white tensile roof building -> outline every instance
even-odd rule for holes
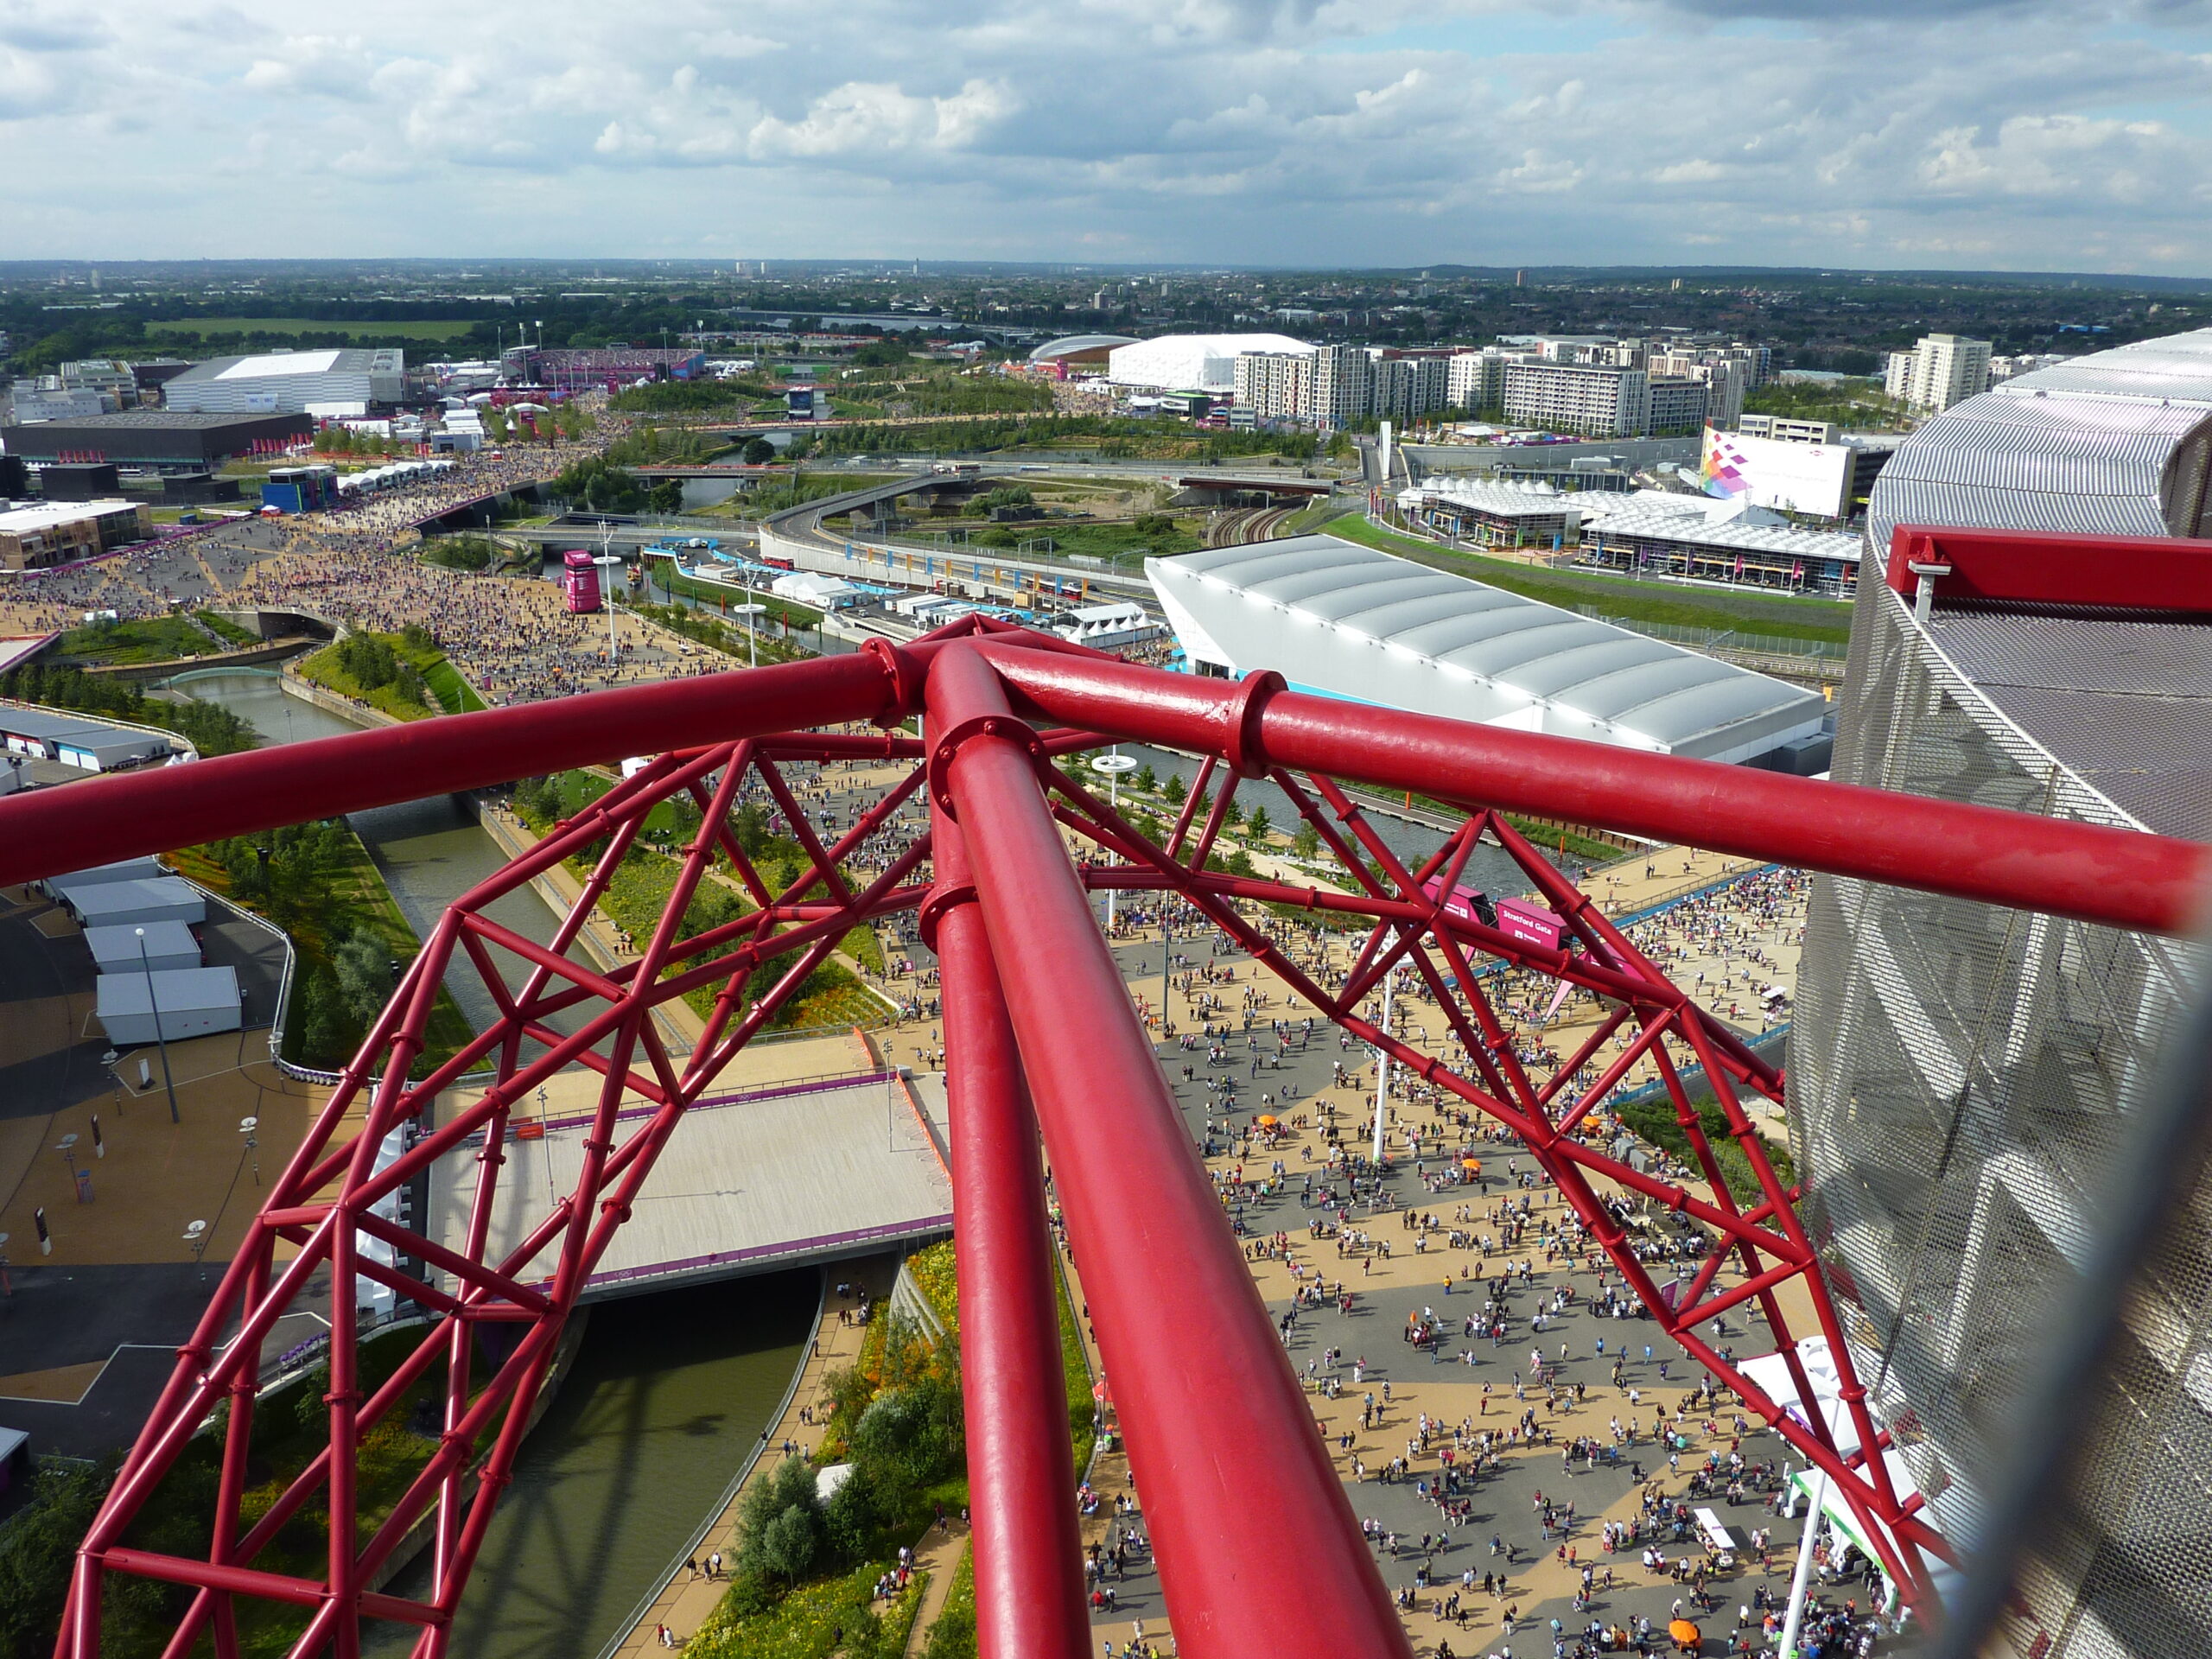
[[[1827,705],[1819,694],[1631,631],[1319,533],[1147,561],[1147,571],[1195,672],[1234,677],[1266,668],[1281,671],[1294,689],[1359,702],[1640,749],[1731,762],[1754,760],[1821,734]]]
[[[1233,391],[1236,358],[1246,353],[1306,353],[1314,349],[1309,343],[1276,334],[1184,335],[1162,336],[1115,348],[1109,356],[1109,379],[1113,385],[1164,391]]]

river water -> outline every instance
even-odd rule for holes
[[[496,1512],[455,1620],[452,1652],[473,1659],[594,1659],[711,1512],[772,1420],[802,1356],[818,1300],[819,1274],[805,1270],[597,1304],[575,1362],[550,1408],[520,1450],[511,1491]],[[364,1656],[391,1659],[408,1651],[413,1631],[388,1624],[368,1627]],[[428,1562],[420,1561],[391,1581],[393,1594],[427,1596]]]
[[[810,1270],[734,1281],[608,1302],[595,1307],[566,1381],[519,1454],[513,1483],[495,1515],[457,1616],[453,1652],[475,1659],[594,1659],[707,1517],[772,1421],[803,1355],[818,1296],[819,1276]],[[451,796],[355,813],[351,818],[419,938],[447,904],[506,862],[497,845]],[[233,710],[274,744],[358,730],[352,723],[283,691],[274,677],[239,671],[190,682],[191,694]],[[550,908],[527,887],[486,907],[494,920],[543,944],[558,925]],[[491,996],[465,964],[447,979],[474,1027],[483,1030],[496,1015]],[[412,1630],[373,1624],[365,1632],[364,1652],[382,1657],[407,1652]],[[403,1596],[428,1593],[427,1565],[405,1569],[390,1587]],[[500,952],[502,969],[518,984],[519,963]]]

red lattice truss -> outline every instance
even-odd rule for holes
[[[427,722],[0,803],[0,880],[52,873],[31,847],[68,847],[73,865],[654,749],[654,759],[445,912],[266,1201],[83,1544],[57,1654],[97,1659],[104,1580],[128,1573],[192,1587],[168,1659],[207,1643],[234,1659],[241,1597],[307,1610],[294,1653],[357,1654],[365,1618],[419,1626],[418,1656],[447,1654],[451,1622],[567,1317],[689,1107],[855,925],[916,910],[943,967],[982,1651],[1010,1657],[1087,1652],[1038,1146],[1049,1158],[1154,1530],[1170,1616],[1186,1656],[1408,1654],[1399,1621],[1087,901],[1087,888],[1179,894],[1320,1014],[1518,1137],[1662,1329],[1828,1477],[1910,1600],[1929,1604],[1928,1559],[1950,1553],[1891,1478],[1812,1244],[1743,1104],[1747,1093],[1782,1100],[1783,1077],[1685,995],[1504,819],[1507,809],[2131,926],[2179,929],[2205,853],[2183,844],[1300,696],[1264,674],[1234,684],[1135,668],[1034,635],[969,622],[907,647]],[[242,1520],[258,1376],[275,1324],[321,1273],[331,1288],[328,1446],[250,1526]],[[580,1065],[602,1078],[577,1181],[504,1256],[486,1248],[514,1109],[546,1078]],[[577,946],[587,918],[657,804],[683,798],[702,813],[657,928],[622,967],[601,969]],[[1338,863],[1334,885],[1297,885],[1206,869],[1242,779],[1275,783]],[[1203,756],[1201,781],[1162,843],[1114,812],[1064,762],[1109,740],[1166,743]],[[1547,1074],[1522,1064],[1479,970],[1497,961],[1582,988],[1606,1007],[1596,1031]],[[1580,1133],[1639,1060],[1657,1068],[1703,1178],[1686,1185],[1624,1164]],[[186,1559],[135,1547],[130,1526],[194,1433],[228,1402],[208,1552]],[[397,1503],[363,1534],[353,1449],[424,1378],[442,1389],[437,1450]],[[1480,841],[1503,848],[1566,928],[1563,949],[1527,944],[1438,905]],[[911,763],[904,780],[832,844],[819,840],[783,773],[791,762],[867,757]],[[1317,983],[1238,907],[1252,900],[1363,919],[1365,939],[1340,983]],[[1363,817],[1339,778],[1461,803],[1465,817],[1421,868],[1407,868]],[[480,1161],[466,1243],[453,1249],[379,1211],[436,1160]],[[1685,1288],[1662,1297],[1631,1245],[1624,1201],[1649,1201],[1696,1221],[1718,1240]],[[359,1369],[357,1284],[380,1282],[431,1316],[417,1346],[372,1393]],[[1387,973],[1405,967],[1433,997],[1468,1060],[1448,1065],[1379,1028],[1360,1012]],[[480,977],[500,1017],[460,1053],[410,1083],[440,982],[454,971]],[[579,858],[591,873],[550,948],[494,923],[489,905],[556,864]],[[1793,1280],[1830,1346],[1858,1448],[1841,1454],[1799,1362],[1781,1295]],[[1771,1398],[1718,1351],[1711,1322],[1753,1304],[1789,1362],[1796,1397]],[[747,799],[780,812],[807,864],[780,892],[744,854],[731,815]],[[1758,1188],[1751,1202],[1732,1196],[1681,1074],[1701,1067]],[[318,1504],[329,1519],[324,1574],[289,1577],[256,1565],[280,1529]],[[428,1597],[416,1600],[365,1587],[424,1516],[435,1517]],[[741,886],[751,912],[688,938],[680,923],[707,880]],[[702,988],[713,993],[703,1039],[671,1053],[653,1010]],[[876,856],[877,835],[926,784],[931,829],[894,856]],[[482,1096],[434,1128],[429,1106],[464,1075],[492,1073]],[[1261,1517],[1287,1572],[1253,1570],[1250,1524]],[[379,1168],[378,1150],[404,1126],[417,1137]],[[883,736],[821,729],[873,720]],[[618,1121],[626,1095],[655,1109]],[[501,958],[528,964],[511,992]]]

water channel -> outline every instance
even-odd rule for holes
[[[594,1659],[710,1512],[773,1418],[802,1354],[818,1297],[818,1274],[804,1270],[608,1302],[595,1308],[559,1395],[522,1448],[512,1484],[495,1516],[457,1617],[454,1651],[477,1659]],[[355,814],[351,819],[419,937],[445,905],[506,862],[498,846],[454,798],[440,797]],[[192,681],[186,690],[236,712],[273,745],[356,731],[353,723],[283,691],[275,677],[243,671]],[[495,920],[543,944],[558,925],[550,908],[527,888],[487,907]],[[448,977],[466,1014],[480,1031],[496,1014],[490,995],[465,969]],[[413,1631],[375,1624],[365,1632],[364,1653],[385,1656],[407,1652]],[[428,1593],[427,1567],[404,1569],[391,1587],[403,1596]],[[520,965],[509,957],[502,965],[518,983]]]

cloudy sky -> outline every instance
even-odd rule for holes
[[[244,0],[0,0],[0,257],[491,255],[1007,258],[1363,265],[1445,263],[1834,264],[2212,274],[2212,0],[1556,0],[1538,9],[1511,0],[845,0],[817,6],[536,0],[525,6],[400,0],[359,7]]]

